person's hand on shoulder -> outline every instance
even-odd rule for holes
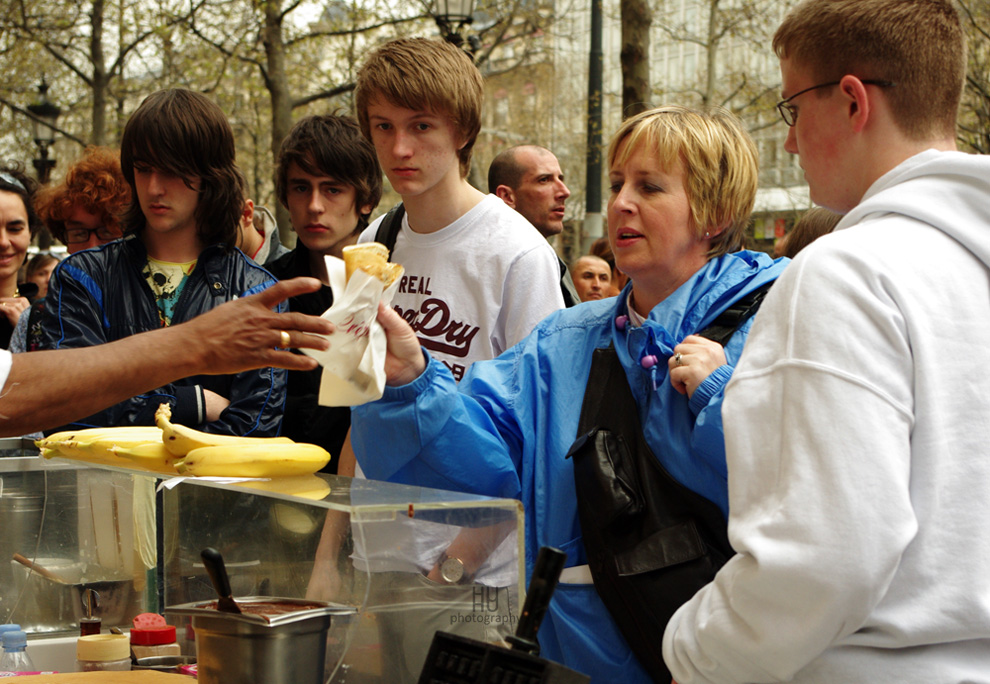
[[[668,360],[671,383],[674,389],[690,398],[699,385],[717,368],[727,363],[723,346],[700,335],[690,335],[674,348],[674,355]]]

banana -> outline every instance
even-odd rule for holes
[[[178,473],[174,464],[177,459],[175,455],[168,451],[161,440],[154,442],[150,442],[120,446],[115,445],[110,448],[110,452],[115,456],[119,457],[130,463],[130,467],[136,467],[155,472],[174,475]]]
[[[177,456],[184,456],[193,450],[200,448],[216,446],[231,446],[251,444],[269,445],[274,444],[294,444],[292,440],[286,437],[258,438],[211,434],[199,431],[186,426],[170,423],[171,413],[170,406],[166,403],[162,403],[156,411],[156,424],[161,429],[163,442],[168,451]]]
[[[114,449],[134,446],[151,442],[162,443],[162,431],[154,426],[130,426],[111,428],[93,428],[55,433],[35,442],[44,457],[49,458],[56,456],[93,463],[132,468],[136,466],[129,459],[114,454]]]
[[[102,439],[152,441],[161,440],[161,430],[154,426],[126,426],[124,427],[101,427],[57,432],[35,442],[40,448],[43,444],[50,443],[72,442],[87,443]]]
[[[103,450],[93,450],[89,444],[82,445],[71,441],[65,441],[49,446],[40,446],[42,456],[48,459],[56,457],[102,465],[110,465],[120,467],[128,467],[128,463],[123,459]]]
[[[301,443],[279,444],[270,442],[265,444],[250,444],[209,446],[191,450],[184,458],[175,464],[179,472],[186,475],[202,476],[266,478],[313,474],[327,464],[331,457],[327,451],[316,445]]]

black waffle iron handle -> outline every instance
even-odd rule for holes
[[[556,587],[566,559],[566,554],[558,549],[544,546],[540,549],[527,592],[526,598],[515,634],[506,638],[514,650],[522,651],[535,656],[539,654],[539,645],[537,641],[537,633]]]

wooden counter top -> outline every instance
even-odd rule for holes
[[[185,675],[169,674],[148,670],[120,672],[105,671],[101,672],[70,673],[24,676],[9,680],[18,684],[39,684],[43,683],[58,684],[191,684],[195,682],[194,678]]]

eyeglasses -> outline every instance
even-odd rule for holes
[[[117,231],[102,226],[94,229],[79,228],[66,230],[66,244],[77,244],[89,242],[91,234],[95,232],[98,238],[103,241],[111,241],[122,237]]]
[[[798,109],[789,103],[800,95],[814,90],[832,86],[839,85],[842,81],[834,81],[813,86],[805,89],[777,103],[776,107],[781,117],[788,126],[793,127],[796,123],[798,115]],[[861,83],[865,85],[874,85],[880,87],[893,87],[897,84],[889,81],[881,80],[861,79]]]

